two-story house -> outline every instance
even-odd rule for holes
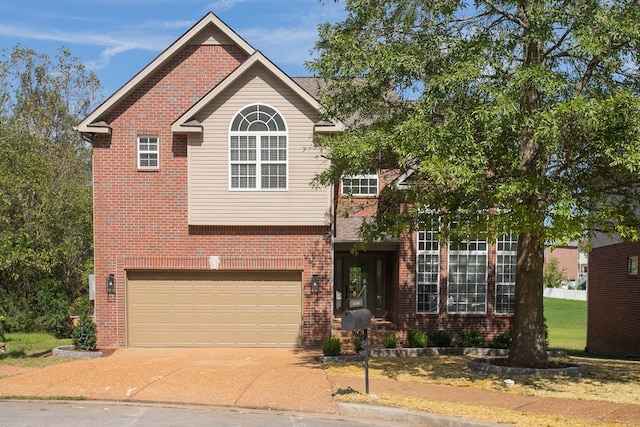
[[[480,239],[444,245],[430,229],[398,240],[377,242],[365,252],[352,254],[361,217],[372,214],[380,187],[386,184],[384,173],[346,178],[333,188],[311,188],[312,178],[327,166],[314,147],[314,137],[342,131],[343,123],[322,121],[315,78],[292,79],[210,12],[79,124],[78,129],[93,145],[94,230],[96,291],[95,310],[99,346],[252,347],[318,347],[336,326],[344,309],[367,306],[376,318],[393,323],[401,337],[410,329],[462,331],[481,330],[487,338],[508,330],[511,324],[515,255],[514,241],[504,238],[494,244]],[[351,215],[341,214],[346,203]]]

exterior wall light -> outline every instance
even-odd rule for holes
[[[106,279],[106,290],[108,295],[114,295],[116,294],[115,283],[115,278],[114,274],[109,274]]]

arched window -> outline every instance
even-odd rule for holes
[[[253,190],[287,189],[287,158],[287,131],[285,123],[281,115],[274,108],[261,104],[254,104],[246,107],[236,114],[230,126],[230,190]]]

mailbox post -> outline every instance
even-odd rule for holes
[[[366,394],[369,394],[369,386],[368,363],[369,356],[368,341],[368,330],[371,326],[371,312],[367,309],[359,309],[355,310],[345,311],[342,316],[342,329],[351,331],[358,330],[364,330],[363,346],[365,353],[365,388]]]

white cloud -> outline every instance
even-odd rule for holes
[[[244,2],[247,0],[217,0],[206,7],[207,9],[212,11],[216,13],[222,12],[228,10],[232,8],[236,5]]]

